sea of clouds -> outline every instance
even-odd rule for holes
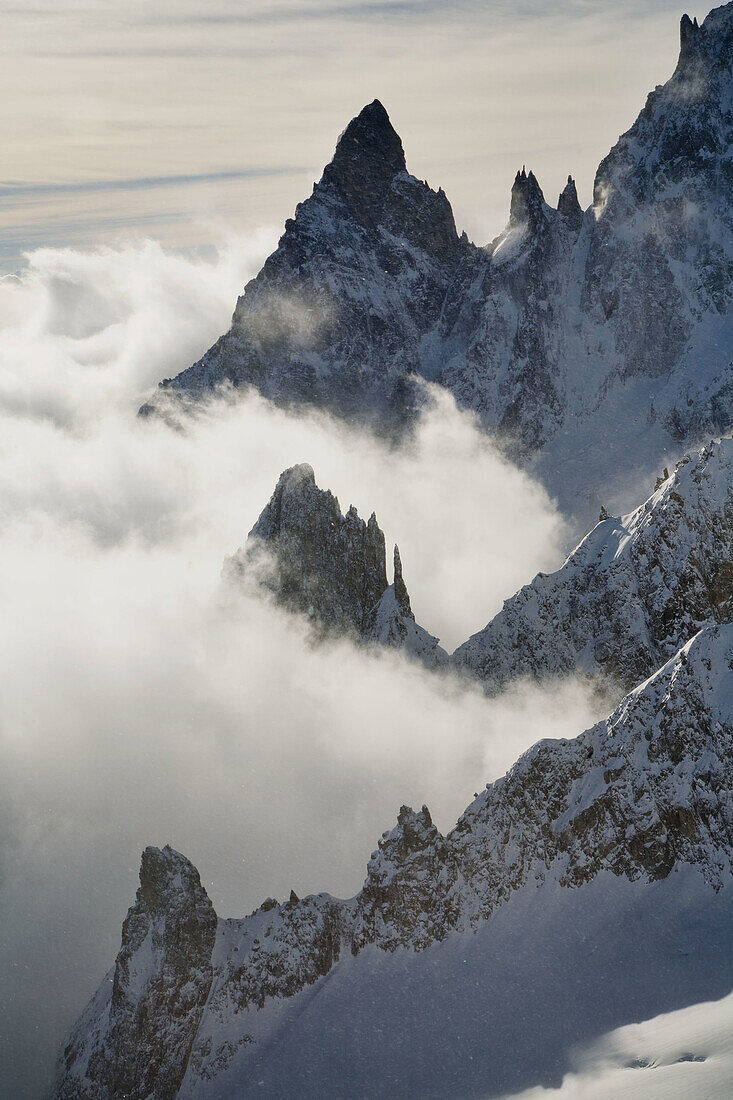
[[[307,460],[321,484],[366,515],[375,510],[389,542],[398,541],[417,620],[451,648],[481,627],[522,582],[560,564],[567,529],[544,490],[506,462],[447,397],[436,395],[412,440],[398,450],[317,414],[286,414],[253,395],[213,403],[180,429],[135,413],[157,381],[191,364],[228,325],[234,300],[273,240],[265,234],[232,242],[211,261],[193,259],[148,241],[88,252],[45,249],[32,254],[20,274],[0,281],[0,758],[0,969],[4,995],[0,1031],[4,1085],[17,1100],[42,1096],[65,1033],[113,961],[126,908],[134,899],[140,850],[169,843],[193,859],[220,915],[245,915],[265,897],[326,890],[347,897],[359,889],[370,852],[403,803],[428,804],[440,828],[448,829],[476,791],[541,736],[572,736],[597,718],[602,705],[578,682],[550,689],[522,685],[491,701],[463,683],[434,676],[396,654],[362,651],[345,642],[313,648],[304,625],[250,594],[235,598],[221,583],[222,564],[244,541],[284,467]]]

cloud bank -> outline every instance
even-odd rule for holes
[[[150,242],[89,252],[43,250],[33,254],[21,278],[0,281],[0,654],[4,683],[0,711],[0,965],[3,971],[2,1050],[5,1084],[18,1099],[42,1096],[57,1048],[118,949],[120,922],[135,893],[139,852],[145,845],[170,843],[193,859],[220,915],[243,915],[267,896],[326,890],[347,897],[360,887],[368,854],[403,802],[429,805],[440,827],[447,830],[481,784],[501,774],[524,748],[542,736],[573,735],[597,717],[598,704],[575,682],[552,691],[521,686],[490,703],[476,690],[432,676],[393,653],[368,653],[343,643],[312,649],[302,624],[247,594],[235,600],[219,581],[223,559],[241,545],[284,467],[303,460],[314,465],[319,482],[367,515],[374,508],[389,540],[399,540],[417,619],[451,646],[485,622],[502,600],[538,570],[558,565],[564,525],[541,488],[501,459],[469,419],[440,397],[407,448],[393,450],[320,416],[285,414],[252,397],[214,404],[181,432],[134,415],[154,381],[193,361],[228,323],[233,300],[270,240],[232,242],[212,263],[194,262]]]

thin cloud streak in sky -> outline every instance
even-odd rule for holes
[[[298,174],[302,174],[305,169],[284,166],[275,168],[251,168],[234,171],[225,171],[183,175],[151,177],[133,177],[118,179],[83,181],[71,183],[39,183],[14,181],[0,183],[0,203],[9,197],[65,194],[104,191],[144,190],[164,187],[192,185],[224,181]]]

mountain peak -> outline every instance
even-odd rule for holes
[[[701,25],[696,18],[692,19],[686,14],[682,16],[680,23],[680,55],[678,69],[684,71],[689,63],[699,59],[704,59],[716,66],[720,62],[727,67],[729,62],[731,42],[733,38],[733,2],[712,9]]]
[[[395,544],[393,561],[394,565],[394,587],[395,597],[401,611],[405,615],[409,618],[414,619],[409,596],[403,577],[401,558],[399,550]]]
[[[692,19],[685,13],[680,20],[680,63],[684,62],[691,57],[697,54],[701,45],[701,41],[705,33],[698,24],[697,18]]]
[[[317,636],[345,634],[360,642],[402,649],[432,668],[443,664],[447,657],[435,638],[416,623],[403,577],[399,549],[394,548],[394,584],[387,585],[385,539],[374,512],[366,523],[352,505],[343,516],[337,498],[329,491],[318,488],[311,465],[301,464],[282,472],[272,496],[250,533],[246,545],[225,562],[225,577],[238,585],[249,576],[287,610],[308,616]]]
[[[528,222],[533,228],[543,219],[544,195],[534,174],[531,170],[527,173],[524,165],[522,170],[517,172],[512,188],[510,211],[510,225],[514,227]]]
[[[574,229],[579,228],[583,217],[582,210],[578,198],[576,186],[575,182],[569,174],[566,186],[559,196],[557,209],[570,227]]]
[[[186,857],[167,845],[162,849],[149,845],[142,854],[140,872],[140,898],[151,913],[170,906],[174,897],[181,904],[199,900],[199,894],[205,897],[197,871]]]
[[[264,568],[260,581],[284,607],[306,614],[323,629],[361,634],[365,630],[369,615],[387,588],[384,536],[373,515],[366,523],[353,506],[343,516],[337,498],[329,491],[318,488],[312,466],[302,463],[282,472],[272,496],[249,535],[247,546],[229,562],[235,576],[256,564],[257,571],[264,565],[263,552],[270,558],[270,568]]]
[[[351,208],[368,216],[370,209],[379,203],[395,176],[406,170],[405,156],[401,140],[392,125],[385,107],[376,99],[362,110],[348,125],[339,138],[333,158],[323,172],[322,183],[332,184]]]

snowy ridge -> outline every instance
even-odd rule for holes
[[[555,574],[541,574],[504,604],[504,608],[488,625],[456,650],[451,660],[484,680],[492,691],[518,676],[546,677],[572,673],[617,678],[627,689],[653,672],[705,624],[730,620],[733,606],[733,439],[722,439],[683,459],[643,505],[627,516],[603,518]]]
[[[647,681],[630,693],[608,719],[570,741],[544,741],[531,748],[505,777],[487,787],[444,838],[435,827],[425,806],[419,813],[403,806],[395,828],[383,835],[369,863],[362,892],[346,903],[322,894],[280,905],[269,898],[257,912],[241,921],[219,921],[213,943],[210,914],[195,871],[182,855],[148,848],[142,862],[177,867],[176,888],[157,892],[161,904],[171,904],[170,933],[151,957],[146,941],[149,926],[143,885],[123,930],[123,944],[115,969],[115,987],[130,984],[130,974],[145,973],[145,983],[134,986],[145,1010],[138,1030],[141,1058],[117,1041],[103,989],[81,1019],[70,1039],[54,1098],[111,1098],[124,1054],[128,1097],[175,1097],[169,1082],[182,1081],[181,1096],[204,1098],[254,1086],[249,1069],[275,1034],[287,1052],[286,1010],[291,999],[322,988],[324,978],[367,949],[393,953],[405,948],[421,952],[458,934],[478,931],[516,895],[553,884],[552,896],[608,876],[633,883],[662,881],[676,868],[693,867],[704,890],[722,891],[733,867],[733,625],[703,630]],[[180,1006],[173,1020],[159,995]],[[186,914],[184,941],[179,934],[178,914]]]
[[[233,584],[245,584],[253,580],[286,609],[307,616],[318,635],[347,635],[362,643],[398,648],[432,668],[444,665],[448,659],[437,640],[415,622],[404,580],[398,547],[394,548],[394,579],[391,585],[387,583],[384,536],[373,513],[366,523],[352,506],[343,516],[338,501],[329,490],[321,490],[316,484],[314,470],[306,463],[284,471],[267,506],[250,532],[245,546],[225,562],[225,577]]]
[[[733,3],[713,10],[700,27],[683,18],[679,64],[667,84],[652,93],[636,122],[604,159],[596,172],[593,205],[583,214],[572,179],[552,209],[532,172],[519,171],[512,187],[509,224],[489,246],[479,249],[457,233],[447,198],[407,173],[401,142],[377,100],[349,124],[311,197],[299,205],[274,253],[237,303],[231,329],[192,367],[165,383],[146,411],[186,394],[195,398],[221,387],[254,387],[277,403],[315,405],[394,433],[413,417],[421,402],[420,377],[441,383],[519,458],[530,464],[568,513],[585,523],[601,503],[621,499],[636,478],[733,425],[733,162],[728,154],[733,140]]]

